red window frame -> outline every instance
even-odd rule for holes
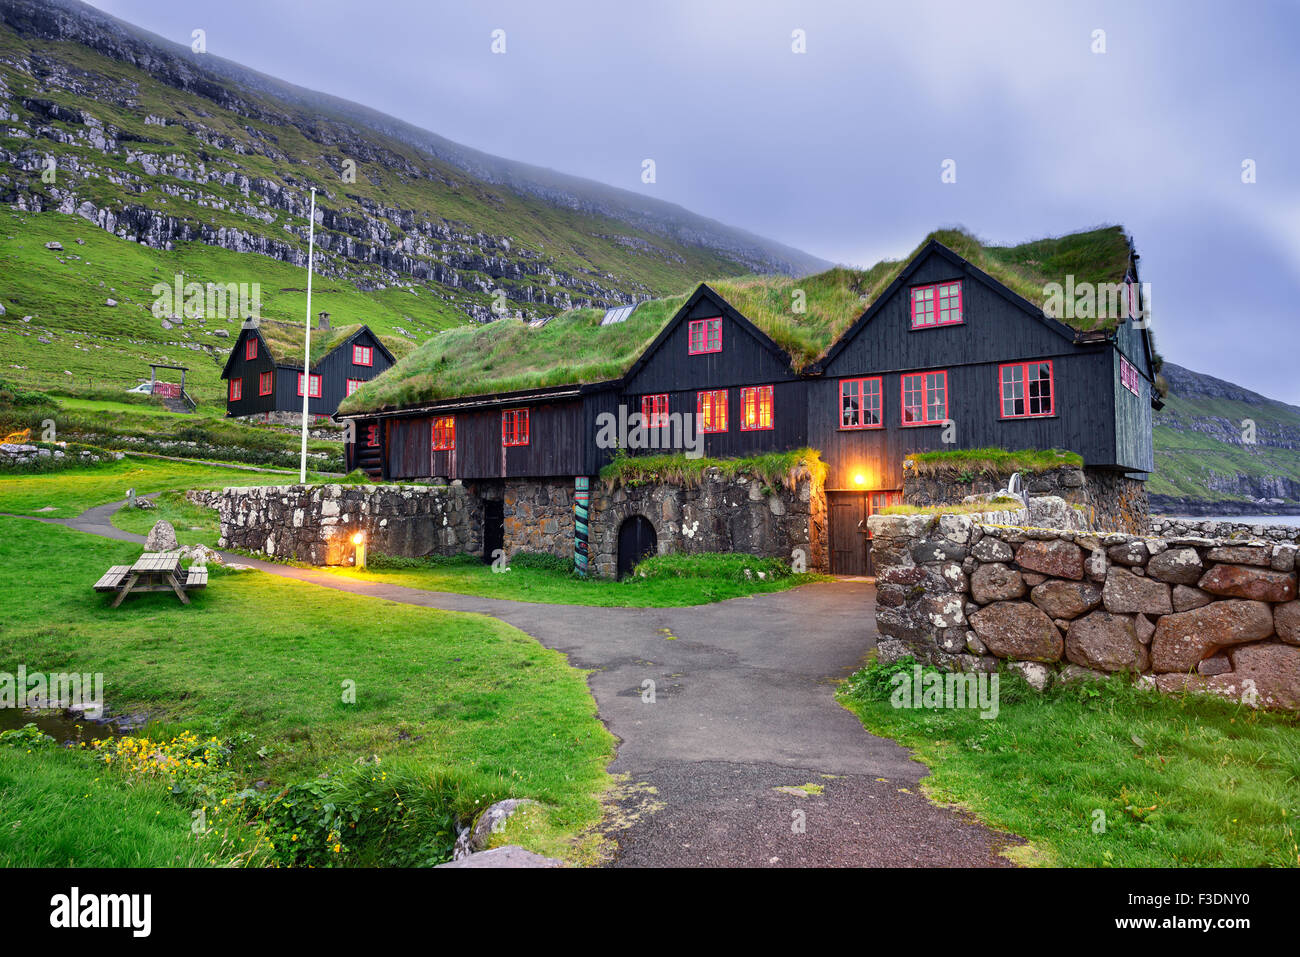
[[[367,447],[378,447],[380,443],[379,436],[379,424],[371,424],[367,426]]]
[[[242,378],[231,378],[229,381],[229,401],[240,401],[242,398]]]
[[[353,358],[352,360],[354,365],[371,367],[373,364],[373,347],[353,344]]]
[[[912,330],[928,329],[964,323],[963,285],[961,279],[911,287],[909,295],[911,323]]]
[[[258,340],[256,335],[250,335],[245,342],[246,349],[245,354],[246,361],[256,359],[258,355]]]
[[[529,427],[529,409],[520,409],[506,410],[502,411],[502,442],[504,446],[511,447],[526,446],[530,444]]]
[[[763,386],[745,387],[741,389],[741,418],[740,427],[741,431],[761,431],[774,429],[774,397],[772,384]]]
[[[840,380],[839,401],[839,430],[884,429],[883,412],[883,383],[881,377],[861,377]],[[856,387],[856,398],[858,405],[856,410],[857,420],[856,424],[846,422],[846,401],[849,397],[850,387]],[[867,413],[873,413],[875,422],[869,422]],[[868,384],[872,384],[873,397],[868,394]],[[868,399],[874,397],[874,409],[868,403]]]
[[[690,321],[688,325],[688,354],[693,355],[721,352],[722,347],[722,317],[718,316]]]
[[[364,386],[366,380],[349,378],[346,381],[346,390],[345,394],[349,396],[359,389],[363,384]]]
[[[667,426],[668,422],[669,405],[668,394],[662,393],[643,396],[641,402],[641,424],[647,428],[657,428]]]
[[[1049,360],[1039,360],[1030,362],[1004,364],[999,366],[999,407],[1002,419],[1049,417],[1055,415],[1055,390],[1053,362]],[[1041,388],[1042,378],[1041,373],[1043,366],[1047,371],[1047,392],[1044,397]],[[1008,411],[1009,403],[1021,402],[1022,412]],[[1008,394],[1008,387],[1019,385],[1019,395]],[[1008,378],[1008,370],[1017,370],[1018,380]],[[1038,384],[1038,395],[1033,395],[1034,385]],[[1031,379],[1031,371],[1040,373]],[[1038,402],[1038,411],[1033,411],[1035,402]]]
[[[455,449],[455,416],[440,416],[434,418],[431,428],[431,434],[432,450],[437,451],[450,451]]]
[[[308,384],[309,394],[309,398],[320,398],[322,393],[321,374],[311,374]],[[297,395],[303,396],[303,373],[299,373],[297,379]]]
[[[259,395],[264,396],[272,394],[274,385],[274,371],[266,371],[259,374]]]
[[[1140,377],[1136,367],[1121,355],[1120,358],[1120,376],[1122,385],[1129,391],[1136,396],[1140,396],[1141,392],[1140,385]]]
[[[947,376],[947,370],[932,370],[930,371],[904,374],[900,376],[900,424],[904,427],[911,427],[941,425],[948,420],[948,402],[949,398]],[[921,418],[913,421],[908,420],[909,405],[907,400],[908,382],[913,379],[919,379]],[[938,384],[931,379],[941,380],[944,404],[942,417],[932,419],[929,414],[931,393],[938,390]]]
[[[728,390],[705,390],[697,393],[697,419],[699,426],[699,431],[703,433],[724,433],[728,431]],[[709,401],[706,414],[706,396]]]

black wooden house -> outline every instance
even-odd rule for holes
[[[301,325],[270,320],[244,322],[221,375],[227,385],[227,417],[263,416],[269,419],[273,413],[302,414],[303,391],[307,389],[310,416],[333,416],[343,398],[393,365],[396,359],[389,349],[365,324],[331,328],[327,314],[321,314],[319,327],[312,330],[312,357],[306,377],[303,368],[304,329]]]

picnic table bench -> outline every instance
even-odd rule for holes
[[[187,570],[180,568],[180,551],[164,552],[145,552],[131,565],[114,565],[94,584],[94,590],[101,592],[117,592],[111,607],[117,608],[127,595],[133,592],[174,592],[184,605],[190,603],[185,591],[207,587],[208,570],[204,567],[193,565]]]

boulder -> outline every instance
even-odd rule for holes
[[[1097,610],[1071,624],[1065,640],[1065,656],[1074,664],[1100,671],[1145,671],[1148,665],[1147,647],[1140,642],[1131,617]]]
[[[1259,703],[1266,707],[1300,710],[1300,648],[1279,643],[1267,642],[1235,648],[1230,652],[1234,676],[1244,684],[1248,680],[1254,682],[1254,688],[1259,694]]]
[[[1108,673],[1074,664],[1067,664],[1061,668],[1057,676],[1058,683],[1065,685],[1086,681],[1104,681],[1109,677]]]
[[[1232,665],[1228,656],[1220,654],[1204,659],[1197,664],[1197,673],[1203,676],[1211,676],[1225,674],[1232,671]]]
[[[1294,600],[1289,602],[1277,605],[1273,608],[1275,632],[1281,641],[1295,645],[1300,645],[1300,600]]]
[[[1200,588],[1213,594],[1269,602],[1286,602],[1296,598],[1296,575],[1257,567],[1224,564],[1214,566],[1197,582]]]
[[[1026,592],[1026,587],[1019,572],[1002,563],[981,564],[970,578],[970,592],[975,601],[984,604],[1022,597]]]
[[[975,558],[984,563],[1007,562],[1013,558],[1014,552],[1011,546],[991,536],[985,536],[976,544],[971,553]]]
[[[167,520],[158,520],[148,534],[144,546],[144,552],[160,552],[177,550],[179,546],[173,526]]]
[[[1170,548],[1151,558],[1145,567],[1148,576],[1170,584],[1193,585],[1198,581],[1203,572],[1203,566],[1199,556],[1195,549],[1185,547],[1181,548]]]
[[[1179,584],[1173,587],[1172,596],[1173,607],[1175,612],[1180,612],[1190,610],[1208,604],[1215,599],[1209,594],[1198,588]]]
[[[1112,546],[1107,549],[1107,555],[1110,561],[1125,565],[1134,566],[1142,565],[1147,561],[1149,554],[1146,544],[1140,539],[1134,539],[1125,543]]]
[[[1033,587],[1030,600],[1053,619],[1073,619],[1096,608],[1101,604],[1102,598],[1100,589],[1094,583],[1051,580]]]
[[[1214,547],[1207,552],[1207,560],[1214,562],[1258,566],[1266,568],[1270,566],[1272,557],[1272,549],[1270,545],[1241,545]]]
[[[1022,568],[1054,577],[1081,580],[1084,576],[1084,552],[1077,544],[1057,539],[1028,541],[1021,545],[1016,554],[1016,562]]]
[[[561,860],[542,856],[516,845],[508,845],[469,855],[437,866],[444,868],[548,868],[565,866]]]
[[[1040,609],[1030,603],[1011,601],[1000,601],[981,609],[971,618],[970,623],[980,640],[992,654],[1004,658],[1050,662],[1059,660],[1063,649],[1063,641],[1060,633],[1053,623]]]
[[[1157,615],[1172,613],[1171,589],[1168,584],[1136,575],[1123,568],[1113,567],[1108,571],[1102,594],[1106,610],[1116,614],[1139,613]]]
[[[1256,601],[1230,600],[1219,601],[1188,611],[1164,616],[1158,622],[1152,644],[1152,668],[1158,672],[1189,672],[1215,649],[1265,639],[1273,633],[1273,614],[1268,604]]]
[[[1013,661],[1008,664],[1009,670],[1018,673],[1033,690],[1041,692],[1045,690],[1050,682],[1051,672],[1046,665],[1038,662],[1028,661]]]
[[[457,858],[487,850],[493,833],[501,832],[509,818],[522,808],[530,805],[537,806],[539,802],[529,799],[512,799],[500,800],[491,805],[480,814],[474,825],[461,833],[457,840],[453,854]]]
[[[1138,638],[1144,645],[1149,645],[1155,633],[1155,624],[1147,616],[1139,614],[1134,616],[1134,628]]]

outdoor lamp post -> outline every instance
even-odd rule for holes
[[[366,547],[364,535],[359,531],[351,537],[355,548],[354,568],[363,569],[366,567]]]

